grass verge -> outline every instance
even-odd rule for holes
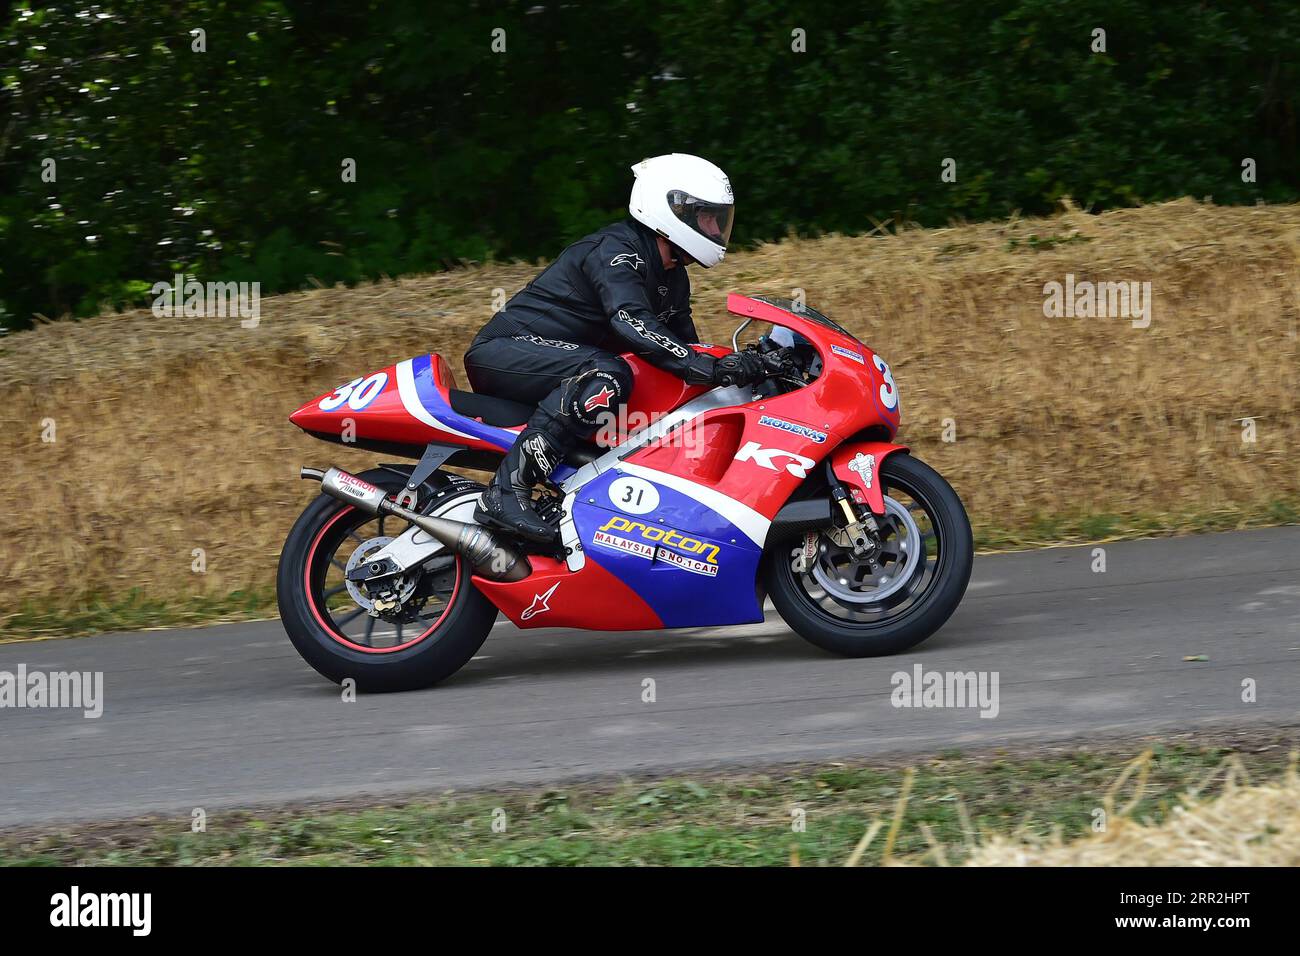
[[[368,806],[350,804],[209,813],[206,832],[191,833],[191,818],[142,820],[0,834],[0,863],[8,865],[412,865],[844,865],[873,823],[878,834],[858,860],[865,866],[886,861],[957,864],[992,837],[1073,839],[1092,833],[1099,809],[1122,807],[1129,819],[1163,822],[1188,790],[1210,797],[1219,792],[1228,770],[1255,783],[1281,779],[1297,741],[1296,726],[1220,734],[1179,735],[1103,743],[1095,747],[1057,746],[967,755],[952,750],[910,762],[834,763],[761,772],[715,772],[642,781],[440,795]],[[1152,754],[1141,775],[1123,775],[1124,766],[1147,750]],[[892,841],[888,832],[906,788],[905,808]]]
[[[277,614],[275,591],[268,589],[236,591],[224,596],[186,596],[171,600],[149,599],[136,589],[119,599],[97,599],[72,608],[46,607],[29,602],[4,620],[0,643],[89,635],[101,633],[205,625],[272,618]]]

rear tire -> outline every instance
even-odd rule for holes
[[[928,638],[946,622],[963,598],[973,564],[973,540],[967,515],[955,491],[935,470],[907,453],[894,453],[881,465],[881,480],[887,497],[897,488],[898,496],[919,503],[932,529],[934,555],[911,565],[912,579],[877,611],[868,604],[848,605],[813,580],[812,573],[799,574],[792,567],[792,551],[803,539],[773,545],[765,558],[765,581],[774,605],[787,624],[810,643],[836,654],[852,657],[880,656],[901,652]]]
[[[351,506],[323,493],[301,515],[286,540],[280,559],[277,580],[277,595],[282,624],[299,654],[318,672],[337,684],[350,677],[363,692],[405,691],[432,686],[452,675],[473,657],[488,635],[497,616],[497,610],[470,581],[472,570],[462,558],[456,556],[454,578],[449,563],[445,573],[454,580],[439,616],[426,631],[403,644],[374,648],[363,648],[339,627],[323,585],[336,551],[351,525],[370,520]],[[363,472],[360,477],[394,494],[404,488],[402,477],[382,468]],[[457,499],[467,493],[463,485],[455,484],[437,493]]]

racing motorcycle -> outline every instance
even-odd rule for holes
[[[888,363],[832,320],[800,302],[730,294],[726,308],[743,319],[731,342],[753,321],[773,326],[753,345],[769,375],[757,385],[692,386],[628,353],[635,383],[624,415],[604,442],[579,446],[538,493],[536,508],[560,529],[556,544],[540,546],[473,522],[474,505],[485,487],[458,471],[493,471],[533,411],[531,406],[458,389],[448,363],[437,354],[419,356],[353,380],[297,409],[289,420],[310,435],[405,460],[354,475],[336,468],[302,468],[300,476],[320,483],[322,494],[303,511],[284,544],[276,582],[281,619],[296,649],[322,676],[374,692],[435,685],[461,668],[481,647],[500,613],[520,628],[576,628],[608,631],[736,625],[763,621],[766,596],[793,631],[826,651],[854,657],[897,653],[926,639],[945,623],[964,595],[974,558],[970,522],[956,493],[938,473],[894,442],[900,421],[899,393]],[[726,348],[695,345],[717,356]]]

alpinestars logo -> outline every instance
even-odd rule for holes
[[[587,399],[584,404],[584,408],[588,413],[599,407],[609,408],[611,401],[615,394],[614,390],[608,386],[604,386],[599,392]]]
[[[612,267],[616,267],[623,264],[629,265],[636,272],[644,261],[637,253],[624,253],[615,256],[608,264]]]
[[[630,315],[626,310],[620,310],[617,318],[635,331],[640,337],[679,358],[686,358],[690,351],[677,343],[669,337],[649,329],[645,325],[643,321]]]
[[[520,619],[525,621],[550,610],[549,600],[562,582],[557,582],[548,589],[540,594],[535,594],[533,601],[528,608],[521,613]]]
[[[512,337],[517,341],[522,341],[541,346],[564,350],[575,351],[580,347],[577,344],[546,338],[532,334],[523,334]]]

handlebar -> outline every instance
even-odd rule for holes
[[[763,379],[753,384],[757,385],[773,378],[802,377],[803,369],[794,347],[775,347],[767,351],[761,351],[752,346],[746,350],[757,354],[763,363],[766,374]],[[719,384],[725,386],[740,384],[733,376],[724,374],[719,380]]]

